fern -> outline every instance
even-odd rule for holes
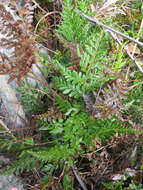
[[[81,45],[78,44],[77,47],[73,46],[72,47],[77,53],[72,54],[74,53],[71,52],[71,56],[79,57],[80,59],[79,63],[75,63],[76,68],[78,68],[78,70],[74,69],[74,65],[72,65],[72,70],[70,69],[61,62],[61,60],[54,60],[54,61],[57,65],[60,72],[62,76],[60,78],[55,76],[54,80],[55,84],[59,89],[63,91],[64,94],[68,94],[70,98],[71,97],[78,98],[82,96],[82,94],[91,92],[92,90],[100,87],[106,82],[111,79],[113,79],[113,72],[109,73],[109,76],[104,75],[104,71],[106,68],[104,64],[103,63],[104,61],[109,62],[108,58],[104,58],[106,55],[108,51],[108,36],[104,35],[103,31],[96,29],[96,33],[91,30],[89,33],[89,37],[85,40],[83,39],[81,40],[85,42],[82,45],[82,50],[80,47]],[[60,31],[64,30],[61,27],[59,30]],[[64,44],[66,43],[65,41]]]
[[[114,115],[118,115],[117,116],[120,120],[124,121],[124,120],[121,115],[120,110],[121,109],[125,109],[125,107],[121,101],[127,98],[126,95],[128,93],[127,82],[120,76],[119,78],[111,83],[107,83],[107,88],[106,86],[100,89],[101,90],[97,93],[94,91],[93,93],[96,99],[95,103],[93,103],[92,99],[88,96],[85,94],[83,94],[83,98],[86,104],[87,109],[91,114],[94,117],[99,118],[105,120],[106,118],[110,118]]]
[[[17,88],[17,90],[20,94],[20,99],[23,106],[26,111],[33,113],[41,112],[45,110],[44,107],[43,105],[42,107],[41,99],[45,93],[41,91],[38,85],[38,84],[39,83],[35,84],[34,88],[31,88],[31,87],[26,77],[25,80],[22,81],[21,86],[20,88]]]
[[[64,94],[69,94],[70,98],[71,97],[79,98],[83,93],[90,92],[95,88],[97,88],[101,86],[112,77],[107,77],[103,75],[104,65],[100,62],[94,63],[95,59],[95,47],[94,49],[93,47],[91,52],[89,46],[86,46],[87,52],[84,53],[84,55],[81,55],[79,52],[81,59],[80,64],[81,70],[82,71],[78,72],[74,70],[72,71],[70,70],[61,63],[57,61],[57,65],[63,77],[59,78],[60,77],[55,77],[54,80],[55,84],[59,89],[63,91]],[[90,55],[88,52],[88,51],[90,51]]]
[[[94,139],[95,137],[94,135],[96,134],[96,136],[97,137],[104,142],[108,142],[110,138],[111,137],[115,135],[116,133],[123,134],[132,133],[136,133],[136,131],[131,128],[127,128],[123,126],[122,125],[117,119],[115,122],[115,116],[114,119],[113,117],[111,121],[111,119],[107,119],[103,121],[101,120],[96,120],[90,121],[90,122],[88,126],[88,132],[86,134],[85,141],[87,145],[88,147],[88,145],[92,145],[92,139]]]
[[[68,146],[62,146],[56,145],[58,146],[53,146],[50,150],[44,151],[39,151],[35,152],[33,151],[29,151],[29,155],[30,154],[37,159],[43,162],[44,163],[48,162],[51,163],[49,162],[57,163],[59,161],[64,161],[64,159],[65,159],[69,160],[70,158],[69,157],[72,153],[72,156],[75,151],[68,148],[66,147]]]
[[[77,158],[75,157],[82,156],[84,152],[82,148],[81,144],[87,146],[85,147],[90,147],[92,144],[94,139],[97,137],[106,142],[110,139],[110,137],[117,133],[125,133],[134,132],[134,130],[127,128],[123,128],[119,122],[117,122],[109,120],[105,120],[104,122],[100,120],[97,120],[91,121],[88,114],[84,113],[77,114],[69,117],[61,126],[63,130],[62,129],[62,136],[59,138],[56,137],[56,141],[51,144],[53,146],[46,147],[40,150],[37,151],[31,150],[27,152],[43,163],[56,163],[59,161],[62,163],[66,161],[69,166],[72,162],[71,161],[71,156]],[[50,132],[52,135],[52,131],[58,123],[55,122],[50,124],[52,124],[51,132]],[[61,133],[58,129],[57,134]],[[49,130],[49,127],[46,129]]]
[[[21,155],[20,155],[18,160],[14,161],[9,167],[1,171],[1,173],[7,174],[11,174],[15,173],[17,176],[20,172],[21,174],[24,170],[28,171],[32,170],[35,166],[37,161],[34,156],[33,158],[28,152],[24,151],[23,151]]]
[[[83,19],[77,14],[74,11],[74,7],[72,3],[72,0],[65,0],[63,3],[63,10],[61,14],[63,21],[59,27],[58,32],[59,33],[68,41],[71,42],[74,40],[75,40],[79,43],[80,43],[84,40],[82,39],[86,39],[87,34],[89,27],[89,25],[87,21]],[[80,4],[82,8],[87,9],[85,5],[85,7],[79,3]]]
[[[113,70],[116,72],[120,72],[122,68],[125,64],[125,62],[123,60],[123,50],[124,44],[120,46],[122,47],[119,48],[118,56],[117,54],[117,59],[114,64],[113,66]]]
[[[97,28],[92,28],[94,29],[90,29],[88,36],[84,42],[84,44],[82,46],[84,50],[85,54],[85,56],[83,56],[80,54],[83,59],[84,59],[88,56],[90,57],[89,61],[90,65],[92,65],[93,69],[94,67],[97,68],[96,63],[97,62],[101,62],[101,63],[106,60],[107,61],[108,61],[108,57],[106,56],[108,52],[109,42],[109,37],[107,33],[106,35],[102,29],[100,30]],[[99,69],[103,69],[102,63],[100,67],[98,66]],[[90,64],[94,62],[96,64]],[[91,68],[91,66],[88,67]],[[81,65],[82,68],[82,63]],[[83,63],[85,62],[81,62]],[[110,62],[110,59],[109,60]]]
[[[34,54],[35,48],[35,44],[30,32],[31,22],[31,17],[29,17],[30,12],[28,11],[27,15],[27,19],[26,23],[20,18],[16,15],[17,7],[14,3],[10,3],[8,4],[4,2],[3,4],[1,1],[0,6],[0,22],[1,26],[0,28],[0,32],[2,35],[0,41],[0,46],[3,50],[3,53],[1,50],[0,55],[1,59],[0,64],[0,74],[9,74],[10,76],[9,82],[16,78],[17,78],[18,82],[19,85],[26,74],[32,72],[32,65],[36,63],[36,58]],[[29,5],[29,10],[30,8],[30,2]]]
[[[65,111],[65,112],[70,109],[71,109],[71,103],[66,99],[63,98],[65,97],[57,96],[55,98],[55,103],[57,107],[60,111]]]

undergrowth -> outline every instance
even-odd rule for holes
[[[127,58],[123,52],[124,41],[118,50],[115,57],[114,50],[116,43],[111,39],[110,35],[97,25],[93,25],[76,13],[74,6],[71,0],[65,0],[62,5],[63,9],[61,14],[62,20],[58,27],[54,32],[59,44],[63,45],[62,51],[57,50],[51,60],[44,54],[39,57],[41,63],[44,67],[44,72],[47,76],[48,85],[41,90],[38,85],[31,89],[27,81],[25,80],[27,87],[23,86],[24,81],[18,90],[21,95],[21,101],[25,109],[33,114],[36,121],[32,134],[22,139],[18,134],[9,134],[7,138],[0,140],[1,147],[1,151],[7,153],[16,153],[18,159],[5,169],[5,173],[14,173],[18,174],[24,171],[29,171],[36,167],[41,171],[41,180],[43,184],[43,189],[50,188],[55,176],[60,176],[58,183],[61,183],[64,189],[75,189],[72,185],[72,177],[70,173],[72,165],[78,163],[78,158],[85,158],[88,153],[91,153],[91,146],[96,152],[97,146],[92,144],[96,138],[104,144],[102,145],[107,145],[110,139],[116,134],[120,134],[135,133],[135,130],[130,127],[128,123],[128,114],[134,115],[133,110],[141,115],[134,119],[134,123],[141,117],[142,105],[141,99],[142,87],[137,88],[136,90],[130,91],[129,85],[133,85],[127,77]],[[91,0],[87,1],[77,0],[77,8],[81,11],[89,15],[95,15],[89,10],[89,6],[92,2]],[[44,96],[45,98],[42,104],[41,101]],[[4,138],[7,134],[3,133]]]

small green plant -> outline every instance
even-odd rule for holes
[[[108,190],[116,190],[114,189],[119,190],[129,190],[127,189],[132,190],[143,190],[142,185],[143,184],[139,184],[138,186],[135,185],[133,181],[128,185],[130,187],[124,187],[124,181],[122,180],[120,181],[119,181],[112,183],[103,183],[103,184],[107,189]]]
[[[127,189],[123,188],[124,182],[122,181],[118,181],[114,183],[103,183],[103,184],[107,189],[108,190],[116,190],[114,189],[119,190],[125,190]]]
[[[123,66],[125,66],[126,63],[123,58],[124,53],[123,55],[123,51],[124,43],[123,46],[122,44],[120,48],[117,56],[117,60],[115,62],[113,66],[113,70],[116,72],[120,72]]]
[[[135,185],[133,181],[132,182],[129,186],[131,190],[143,190],[143,188],[142,184],[140,184],[137,186]]]

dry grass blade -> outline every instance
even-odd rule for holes
[[[99,9],[102,10],[107,9],[110,5],[114,4],[119,0],[107,0],[103,6],[103,7]]]

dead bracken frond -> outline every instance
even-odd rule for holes
[[[1,58],[0,65],[0,74],[8,74],[10,75],[9,82],[16,78],[17,78],[18,82],[19,85],[21,81],[30,71],[32,74],[32,65],[36,63],[36,59],[34,54],[35,48],[35,44],[32,36],[30,32],[31,26],[32,21],[33,7],[30,8],[30,3],[26,3],[26,8],[27,12],[25,12],[26,16],[26,22],[21,18],[16,15],[17,8],[15,4],[13,3],[8,4],[0,3],[0,34],[1,32],[0,41],[0,46],[1,50],[0,54]]]
[[[34,117],[33,118],[37,120],[42,120],[48,122],[50,122],[52,120],[59,121],[61,119],[66,119],[66,117],[63,113],[58,111],[55,107],[52,107],[48,108],[48,109],[45,113],[41,114],[34,115]]]
[[[125,121],[124,120],[121,115],[121,109],[125,109],[124,104],[123,106],[122,100],[126,99],[126,95],[128,92],[127,83],[120,75],[120,77],[111,83],[109,82],[101,89],[99,93],[95,92],[95,90],[93,93],[96,99],[95,103],[93,103],[93,100],[88,95],[84,94],[83,93],[83,98],[86,104],[87,111],[90,112],[92,117],[104,120],[107,118],[109,118],[109,119],[114,115],[116,115],[121,121]]]
[[[32,26],[34,15],[34,10],[37,6],[37,4],[33,5],[31,4],[31,0],[27,0],[27,3],[25,5],[23,10],[25,10],[23,12],[25,16],[25,22],[27,27],[27,31],[30,32],[31,32]]]

